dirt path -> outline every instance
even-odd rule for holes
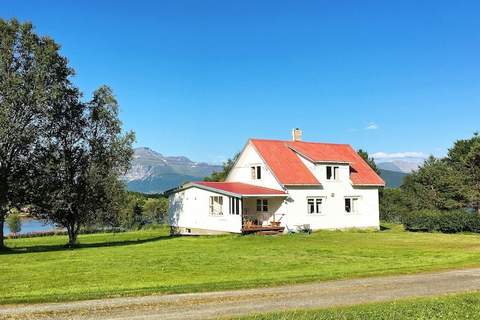
[[[157,295],[141,297],[131,297],[63,303],[0,306],[0,319],[113,319],[117,320],[142,319],[208,319],[242,315],[261,312],[277,311],[300,308],[319,308],[349,305],[391,300],[410,297],[419,297],[480,290],[480,269],[467,269],[414,275],[381,277],[323,282],[267,288],[218,292],[170,295]]]

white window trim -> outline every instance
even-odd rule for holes
[[[344,207],[344,213],[347,215],[356,215],[361,214],[360,210],[359,209],[359,202],[361,199],[361,197],[359,196],[345,196],[343,205]],[[351,212],[347,212],[345,209],[345,201],[346,199],[350,199],[351,203],[350,205],[353,210]],[[353,204],[355,199],[356,203],[355,207]]]
[[[241,210],[241,206],[242,206],[240,198],[234,197],[228,197],[229,199],[229,215],[240,215]]]
[[[333,182],[338,182],[341,180],[339,179],[340,173],[340,166],[336,165],[328,165],[326,166],[325,167],[325,175],[326,181]],[[329,179],[328,176],[328,170],[329,166],[331,168],[332,178]]]
[[[307,215],[310,216],[321,216],[325,215],[325,205],[327,197],[323,196],[307,196]],[[314,206],[316,206],[316,199],[320,199],[322,200],[321,207],[321,212],[319,213],[310,213],[309,210],[309,205],[308,201],[311,199],[315,200],[314,201]]]
[[[253,164],[251,165],[250,166],[250,176],[251,180],[262,180],[264,172],[263,173],[262,165],[258,164]],[[260,171],[260,178],[258,178],[258,174]]]
[[[223,210],[223,196],[210,196],[209,201],[209,215],[212,216],[222,216],[224,215]],[[217,208],[219,205],[220,211],[221,212],[215,212],[216,205],[215,202],[215,198],[220,199],[221,199],[220,203],[217,204]]]

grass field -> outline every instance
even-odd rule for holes
[[[254,315],[235,319],[240,320],[312,320],[407,320],[413,319],[420,320],[434,320],[438,319],[447,320],[470,319],[478,319],[480,314],[480,293],[464,294],[439,297],[406,300],[397,302],[381,303],[342,308],[337,308],[320,310],[298,311]]]
[[[396,228],[382,232],[338,231],[317,232],[311,235],[287,235],[274,237],[254,236],[230,236],[169,238],[165,229],[114,234],[83,235],[79,237],[81,247],[74,250],[65,249],[66,237],[61,236],[8,240],[7,245],[12,249],[0,255],[0,303],[11,303],[73,300],[126,295],[203,291],[241,288],[310,281],[390,274],[401,274],[480,265],[480,235],[452,235],[402,232]]]

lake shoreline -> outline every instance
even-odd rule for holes
[[[31,234],[44,233],[49,233],[57,231],[63,231],[63,229],[56,226],[50,222],[43,220],[35,219],[29,215],[21,217],[21,231],[16,236]],[[4,233],[5,237],[12,237],[13,235],[8,227],[8,226],[5,222],[4,229]]]

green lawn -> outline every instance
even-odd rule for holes
[[[413,299],[396,302],[370,304],[343,308],[336,308],[319,310],[297,311],[274,313],[237,318],[239,320],[309,320],[369,320],[373,319],[378,320],[408,320],[412,319],[421,320],[434,320],[438,319],[447,320],[470,319],[478,319],[480,314],[480,293],[464,294],[430,298]]]
[[[169,238],[165,229],[114,234],[83,235],[78,238],[83,247],[73,250],[64,249],[65,237],[61,236],[11,240],[6,241],[11,251],[0,254],[0,303],[12,303],[84,299],[123,295],[137,295],[156,292],[170,293],[242,288],[277,284],[389,274],[409,273],[459,267],[480,266],[480,235],[452,235],[402,232],[396,229],[378,232],[332,231],[318,232],[311,235],[251,236],[186,237]]]

